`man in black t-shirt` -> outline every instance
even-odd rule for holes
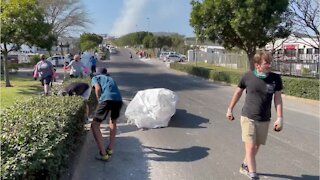
[[[234,120],[233,111],[234,107],[241,97],[244,90],[246,90],[246,96],[241,115],[241,119],[242,139],[245,144],[245,148],[246,154],[243,162],[240,168],[240,173],[247,175],[250,179],[259,179],[259,178],[256,172],[256,162],[255,157],[261,144],[265,145],[268,133],[271,115],[271,108],[272,98],[274,95],[274,102],[277,114],[277,119],[274,124],[274,131],[281,131],[283,127],[283,107],[281,93],[282,88],[283,90],[282,81],[280,75],[271,72],[271,66],[272,56],[266,52],[259,52],[254,57],[255,69],[245,74],[242,78],[234,94],[227,111],[226,117],[230,120]]]

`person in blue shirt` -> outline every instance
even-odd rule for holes
[[[96,142],[100,151],[100,153],[96,158],[100,160],[107,161],[109,160],[112,154],[112,150],[115,142],[116,130],[117,128],[116,121],[119,116],[122,105],[122,98],[120,92],[116,83],[107,73],[107,69],[98,67],[95,75],[92,79],[91,83],[96,95],[98,101],[98,105],[94,114],[93,121],[91,124],[91,129]],[[105,148],[102,135],[100,128],[101,122],[106,119],[109,111],[111,111],[111,117],[109,121],[110,134],[109,139],[109,145]]]

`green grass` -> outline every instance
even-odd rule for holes
[[[37,96],[39,92],[40,92],[42,91],[42,87],[40,82],[39,81],[35,81],[29,78],[17,77],[11,74],[10,78],[10,82],[13,87],[5,87],[5,83],[2,79],[1,81],[0,94],[0,102],[1,108],[7,107],[14,104],[17,101],[21,101],[33,96]]]

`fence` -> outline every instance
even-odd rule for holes
[[[196,62],[202,62],[219,66],[227,67],[235,69],[238,69],[249,70],[249,62],[246,54],[226,53],[208,53],[201,51],[197,51],[194,56]]]
[[[279,60],[279,58],[274,58],[272,65],[272,71],[283,74],[284,75],[295,76],[308,77],[319,78],[319,60],[303,60],[305,61],[299,60],[300,61],[294,60]],[[249,70],[249,63],[248,58],[246,54],[228,53],[208,53],[201,51],[196,51],[194,55],[194,61],[191,60],[191,62],[201,62],[211,64],[218,66],[227,67],[235,69],[239,69],[247,71]]]

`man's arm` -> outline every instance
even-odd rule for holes
[[[277,119],[275,123],[274,124],[274,130],[279,131],[281,131],[283,127],[283,106],[281,94],[281,91],[276,91],[274,95],[274,101],[275,109],[277,113]]]
[[[99,84],[97,82],[95,85],[95,92],[97,100],[98,101],[99,101],[101,94],[101,88]]]
[[[226,116],[229,120],[234,120],[233,112],[232,112],[234,107],[241,97],[244,90],[245,89],[242,89],[238,87],[237,88],[228,107],[227,113]]]

